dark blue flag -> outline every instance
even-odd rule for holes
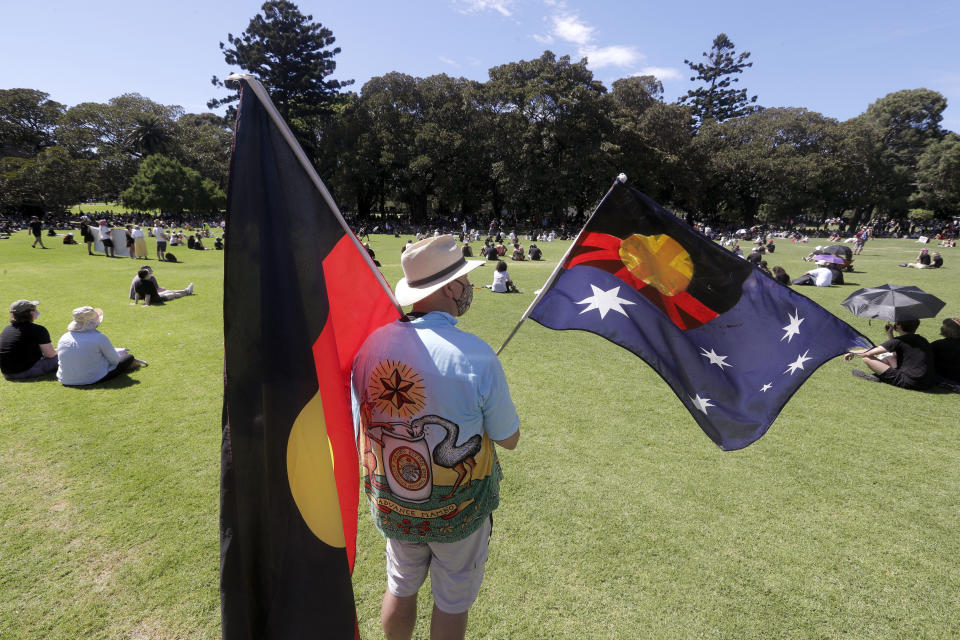
[[[743,260],[712,242],[643,194],[618,182],[605,197],[567,256],[560,272],[528,316],[551,329],[578,329],[595,333],[633,352],[651,366],[667,382],[709,437],[722,449],[735,451],[762,437],[791,396],[820,365],[851,348],[871,346],[869,339],[812,301],[773,280]]]

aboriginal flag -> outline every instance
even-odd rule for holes
[[[229,184],[224,295],[225,372],[221,480],[221,600],[223,636],[226,640],[319,638],[354,638],[357,626],[351,579],[356,534],[359,475],[349,396],[349,375],[354,355],[370,331],[400,316],[391,292],[342,217],[260,84],[249,76],[233,77],[242,84]]]
[[[820,365],[851,348],[869,346],[871,341],[814,302],[784,286],[704,236],[641,193],[617,181],[597,209],[532,309],[528,316],[551,329],[578,329],[596,333],[642,357],[665,380],[709,437],[724,450],[743,449],[763,435],[792,395]]]

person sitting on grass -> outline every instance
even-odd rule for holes
[[[774,266],[772,271],[773,277],[776,281],[784,285],[789,286],[790,284],[790,277],[782,266],[776,265],[778,266]]]
[[[880,345],[863,351],[844,354],[844,361],[851,361],[854,356],[860,356],[874,374],[869,374],[857,369],[852,370],[853,375],[873,381],[879,381],[906,389],[923,390],[931,388],[936,382],[933,351],[929,342],[915,333],[920,324],[920,320],[902,320],[892,324],[888,322],[884,327],[889,339]],[[901,335],[895,337],[894,330]]]
[[[525,261],[524,251],[522,247],[518,243],[514,243],[514,249],[512,254],[511,259],[515,261]]]
[[[73,245],[77,244],[74,238],[73,233],[68,233],[63,237],[62,244],[67,245]]]
[[[535,261],[542,261],[542,252],[539,247],[535,244],[531,244],[528,249],[528,256],[530,260]]]
[[[144,300],[144,308],[154,305],[158,305],[185,296],[192,295],[194,288],[193,282],[185,288],[181,290],[169,290],[165,289],[161,290],[158,286],[150,268],[141,268],[138,273],[132,284],[134,291],[134,306],[140,299]]]
[[[67,332],[59,339],[57,349],[60,359],[56,377],[65,386],[87,386],[111,379],[144,363],[135,359],[126,348],[115,348],[106,336],[97,330],[103,320],[103,310],[89,306],[85,306],[72,310],[73,320],[67,327]]]
[[[519,293],[519,291],[508,274],[506,263],[502,260],[497,261],[492,284],[485,286],[496,293]]]
[[[935,371],[938,376],[960,386],[960,318],[945,318],[939,331],[943,338],[932,342],[930,346],[934,356]]]
[[[925,248],[920,251],[915,263],[903,263],[898,266],[920,269],[931,268],[931,257],[927,248]],[[942,258],[940,263],[942,266]]]
[[[10,324],[0,332],[0,371],[6,380],[20,380],[38,377],[55,371],[58,363],[58,353],[52,346],[48,330],[35,322],[41,316],[37,308],[38,301],[18,300],[10,305]]]

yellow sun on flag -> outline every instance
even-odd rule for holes
[[[692,278],[694,270],[692,259],[680,243],[670,236],[663,234],[651,236],[634,234],[622,241],[619,251],[620,258],[629,271],[638,279],[654,287],[664,295],[673,296],[685,291]]]

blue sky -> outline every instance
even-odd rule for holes
[[[621,0],[357,0],[339,3],[303,0],[298,7],[332,30],[341,49],[335,78],[357,80],[351,90],[359,90],[367,79],[396,70],[420,77],[441,73],[484,81],[491,66],[540,56],[545,49],[577,59],[586,56],[596,77],[609,87],[615,79],[650,72],[663,80],[667,100],[675,100],[693,86],[683,58],[698,59],[719,32],[726,32],[740,51],[750,51],[754,66],[741,75],[741,84],[765,106],[801,106],[841,120],[861,114],[871,102],[897,89],[927,88],[941,92],[949,100],[943,126],[960,132],[960,3],[955,0],[847,0],[792,2],[730,0],[726,2]],[[179,104],[192,113],[206,111],[205,100],[223,93],[210,85],[210,77],[229,73],[217,44],[228,34],[240,34],[262,3],[252,0],[139,2],[135,0],[90,0],[86,1],[6,2],[0,23],[0,88],[27,87],[43,90],[67,106],[86,101],[102,102],[125,92],[137,92],[163,104]]]

